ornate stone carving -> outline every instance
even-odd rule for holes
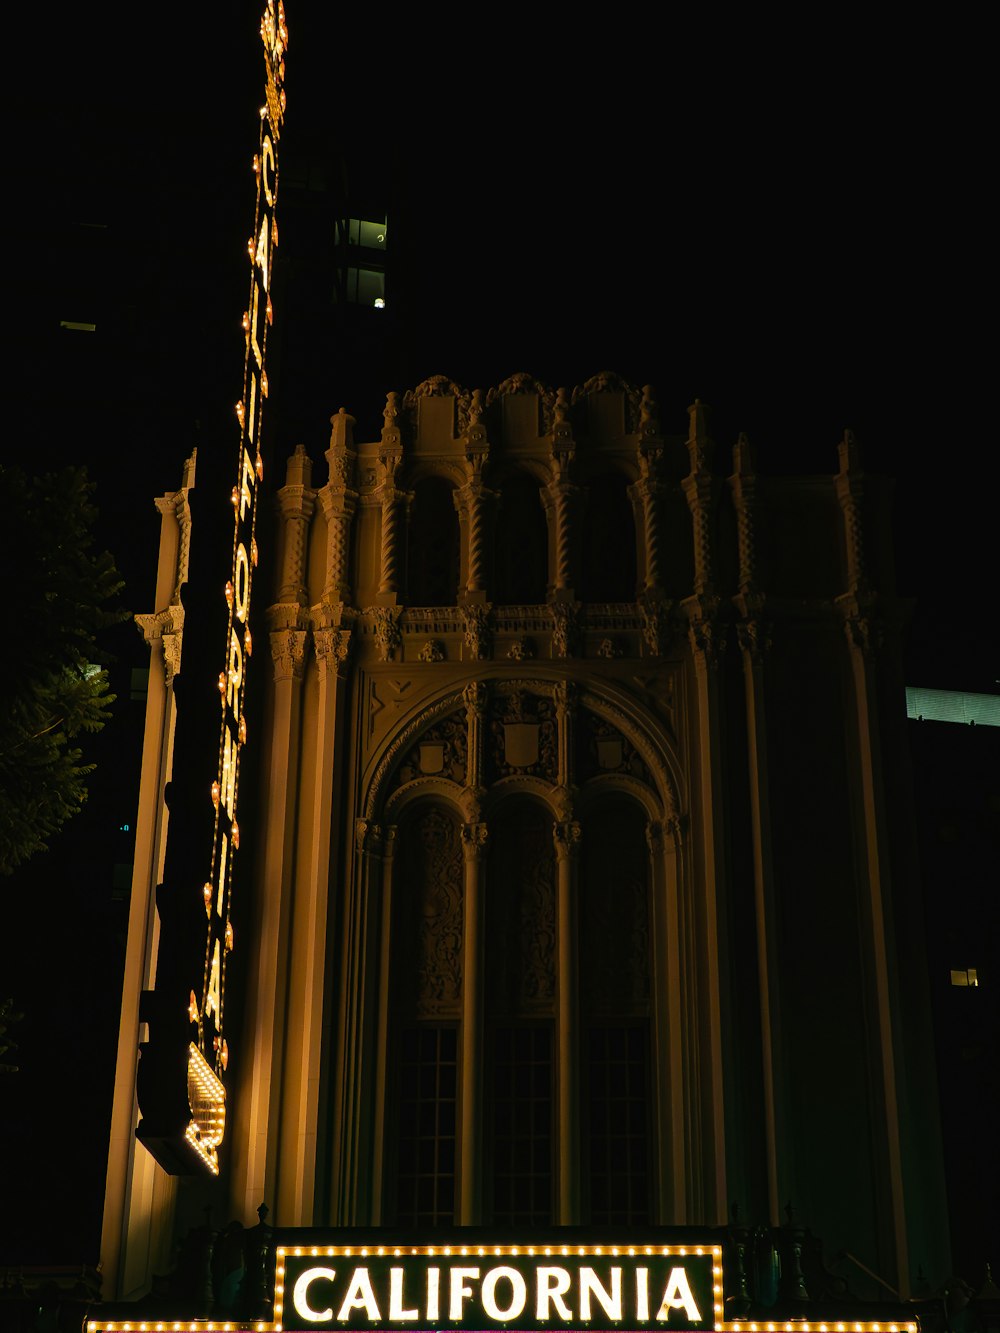
[[[180,670],[183,637],[184,609],[179,603],[154,613],[135,615],[133,619],[150,649],[158,642],[162,651],[166,682],[168,689]]]
[[[576,755],[579,781],[584,781],[604,773],[612,773],[628,775],[652,787],[651,777],[647,764],[630,739],[608,720],[586,709],[578,716]]]
[[[489,883],[502,884],[502,891],[488,897],[488,930],[499,932],[503,945],[493,954],[497,964],[488,975],[492,1009],[512,1013],[550,1011],[556,994],[556,918],[555,863],[551,819],[537,807],[525,804],[513,815],[509,813],[500,828],[494,830]]]
[[[380,825],[359,817],[355,822],[355,841],[356,849],[359,854],[368,851],[374,851],[380,848],[382,831]]]
[[[380,661],[392,661],[402,641],[398,623],[400,609],[391,607],[373,607],[368,609],[368,613],[372,616],[374,624],[374,634]]]
[[[445,654],[443,646],[439,640],[429,640],[423,645],[418,654],[418,659],[424,662],[435,663],[440,662],[445,660]]]
[[[754,618],[738,622],[736,629],[738,643],[741,651],[748,655],[755,665],[762,663],[771,646],[771,627],[769,622],[759,618]]]
[[[271,630],[270,643],[275,681],[296,679],[301,681],[304,669],[307,636],[305,630],[289,629]]]
[[[343,674],[348,660],[351,640],[351,631],[340,628],[331,628],[323,627],[314,629],[313,634],[314,649],[321,676],[332,669],[338,676]]]
[[[726,646],[725,626],[713,616],[695,616],[689,623],[689,638],[692,651],[697,661],[712,670],[718,669]]]
[[[597,656],[603,659],[613,660],[623,656],[623,649],[621,643],[616,639],[609,637],[605,637],[601,642],[597,650]]]
[[[644,599],[641,605],[643,639],[651,655],[662,656],[666,652],[669,638],[669,625],[673,602],[667,599]]]
[[[582,826],[575,820],[555,822],[553,830],[555,852],[558,860],[562,861],[575,855],[579,849],[582,838]]]
[[[418,1015],[422,1016],[457,1011],[462,993],[463,885],[463,845],[457,821],[438,808],[429,807],[418,814],[408,831],[406,864],[401,866],[407,894],[415,899],[413,933],[403,947],[399,965],[409,973]]]
[[[486,684],[481,681],[473,681],[466,685],[463,690],[462,696],[469,713],[480,717],[484,716],[488,698],[488,690]]]
[[[874,656],[883,645],[885,634],[885,628],[881,621],[870,613],[862,612],[848,615],[844,623],[848,641],[852,646],[860,650],[866,658]]]
[[[466,605],[460,608],[465,625],[464,642],[471,660],[487,660],[491,654],[492,646],[492,633],[490,622],[491,603]]]
[[[481,821],[462,825],[462,839],[463,853],[466,860],[478,863],[482,858],[488,844],[489,831],[486,823]]]
[[[464,785],[466,773],[468,741],[466,720],[462,712],[455,712],[437,722],[421,734],[400,765],[396,777],[396,784],[400,785],[422,777],[436,776],[445,778],[459,785]]]
[[[509,660],[519,662],[535,658],[535,648],[532,640],[525,636],[521,636],[510,645],[506,655]]]
[[[579,638],[579,614],[580,608],[578,603],[557,602],[550,605],[549,610],[553,622],[552,641],[553,656],[564,659],[576,655]]]
[[[492,740],[492,766],[496,778],[515,775],[542,777],[553,783],[558,780],[558,750],[555,711],[552,701],[515,690],[511,695],[494,699],[490,729]]]

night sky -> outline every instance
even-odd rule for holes
[[[709,403],[720,456],[746,430],[762,472],[833,473],[843,428],[857,432],[867,470],[896,477],[898,590],[916,599],[906,667],[911,684],[997,690],[995,364],[984,81],[974,73],[976,34],[919,29],[875,31],[835,10],[803,18],[658,15],[627,6],[552,22],[533,10],[482,12],[474,24],[414,9],[402,28],[389,8],[348,19],[327,4],[289,1],[288,111],[282,142],[282,189],[300,202],[279,215],[281,262],[302,264],[324,241],[320,187],[344,157],[353,180],[390,202],[390,262],[399,265],[400,376],[358,394],[355,349],[311,351],[286,328],[285,400],[273,403],[272,458],[284,458],[300,440],[320,460],[332,412],[345,405],[367,439],[378,429],[385,392],[442,372],[466,387],[490,387],[518,370],[569,388],[605,368],[657,389],[664,431],[682,433],[693,397]],[[2,456],[33,466],[84,461],[98,484],[100,534],[126,576],[125,606],[151,611],[158,522],[151,497],[176,488],[191,446],[226,438],[242,379],[242,315],[263,67],[256,4],[231,1],[182,9],[103,11],[27,20],[8,112],[8,216],[16,231],[8,256],[8,419]],[[18,1257],[95,1261],[125,908],[92,869],[133,814],[142,704],[129,702],[127,667],[143,664],[139,638],[128,625],[114,636],[121,729],[97,745],[106,762],[81,827],[1,890],[12,927],[0,945],[0,994],[14,993],[29,1013],[20,1032],[22,1075],[5,1105],[7,1147],[29,1135],[37,1152],[31,1177],[2,1149],[0,1166],[15,1182],[1,1240]],[[95,334],[60,329],[60,320],[96,322]]]

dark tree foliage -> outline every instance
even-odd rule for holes
[[[7,874],[44,848],[66,820],[78,812],[87,798],[86,777],[92,770],[75,741],[104,727],[112,701],[106,672],[100,667],[97,635],[102,629],[125,618],[126,613],[109,605],[123,586],[110,554],[92,552],[92,529],[97,513],[91,501],[93,488],[83,468],[71,467],[33,478],[19,468],[0,465],[0,545],[5,573],[6,646],[0,654],[0,873]]]

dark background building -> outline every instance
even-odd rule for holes
[[[957,77],[959,34],[875,34],[843,25],[789,54],[785,31],[671,32],[652,51],[638,21],[585,29],[505,24],[484,43],[471,31],[425,20],[411,40],[364,20],[324,19],[290,10],[289,103],[282,185],[273,437],[280,457],[300,442],[319,458],[337,407],[357,413],[362,436],[373,437],[385,392],[442,371],[470,387],[525,369],[553,386],[607,368],[658,388],[661,403],[684,404],[696,395],[716,408],[712,434],[727,446],[745,429],[764,473],[832,472],[843,426],[856,430],[867,470],[897,478],[895,542],[900,592],[916,597],[907,661],[910,682],[987,693],[997,690],[991,588],[995,559],[990,373],[980,329],[987,215],[976,80]],[[148,498],[174,486],[189,448],[228,431],[240,381],[245,236],[251,220],[258,59],[255,10],[232,2],[182,30],[119,14],[114,41],[82,13],[24,41],[10,181],[12,385],[5,454],[30,466],[84,460],[98,483],[103,539],[123,568],[129,609],[147,610],[157,528]],[[32,1143],[31,1164],[8,1150],[4,1249],[15,1259],[96,1259],[141,717],[138,641],[127,625],[114,640],[120,720],[94,744],[102,764],[87,813],[54,850],[8,883],[0,992],[22,1003],[21,1073],[3,1094],[7,1144]],[[953,831],[924,862],[933,969],[977,966],[980,987],[937,991],[939,1081],[950,1150],[955,1268],[975,1283],[987,1257],[990,1099],[996,1100],[996,918],[988,887],[996,850],[997,791],[993,736],[976,734],[974,764],[944,743],[920,741],[918,803]],[[386,308],[350,310],[338,302],[338,218],[386,216]],[[955,895],[946,880],[958,863],[968,891]],[[960,958],[940,947],[953,929]]]

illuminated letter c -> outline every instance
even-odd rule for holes
[[[293,1305],[297,1313],[304,1319],[314,1323],[333,1319],[333,1307],[318,1312],[309,1305],[307,1297],[308,1288],[313,1281],[322,1278],[332,1281],[336,1277],[335,1270],[324,1267],[314,1267],[304,1271],[296,1281],[293,1290]]]

